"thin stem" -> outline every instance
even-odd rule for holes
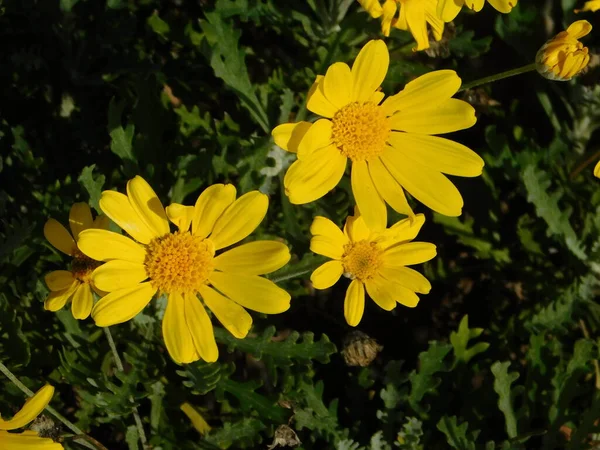
[[[287,273],[278,277],[271,278],[270,280],[275,283],[278,283],[284,281],[304,275],[313,271],[317,266],[313,267],[311,267],[303,269],[300,270],[295,272]]]
[[[115,361],[117,368],[120,372],[124,372],[124,368],[123,363],[117,350],[114,340],[110,331],[109,327],[104,327],[103,329],[105,333]],[[147,449],[147,440],[142,421],[136,406],[132,406],[132,411],[138,432],[140,441],[142,445],[142,448]],[[129,399],[133,404],[134,400],[131,395]]]
[[[594,359],[593,362],[595,369],[595,387],[600,390],[600,365],[597,359]],[[586,339],[591,339],[591,337],[586,325],[585,321],[583,319],[579,319],[579,324],[583,334]]]
[[[493,75],[475,80],[471,82],[462,85],[458,92],[461,92],[483,84],[494,82],[502,79],[536,70],[536,64],[532,63],[515,69],[513,69]]]
[[[593,154],[585,160],[574,169],[569,176],[570,180],[574,180],[579,174],[579,173],[591,164],[596,161],[600,158],[600,149]]]
[[[59,413],[51,406],[47,405],[45,409],[74,433],[79,439],[77,442],[89,448],[96,448],[85,441],[94,442],[97,448],[101,450],[107,450],[104,446],[94,439],[88,436],[79,428]],[[34,392],[29,389],[0,361],[0,371],[18,388],[29,397],[34,397]]]

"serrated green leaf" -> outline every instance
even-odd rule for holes
[[[491,366],[491,370],[495,378],[494,385],[494,391],[499,395],[498,405],[505,417],[506,429],[507,433],[510,438],[514,438],[518,435],[517,426],[517,419],[514,412],[512,403],[513,399],[513,395],[511,392],[511,385],[519,378],[519,374],[515,372],[508,373],[510,362],[506,362],[502,363],[498,361]]]
[[[437,424],[437,429],[444,433],[447,442],[450,447],[460,450],[476,450],[476,439],[479,433],[478,430],[468,433],[467,432],[469,426],[466,421],[459,425],[456,416],[443,416]]]
[[[170,27],[169,24],[159,17],[158,12],[156,12],[151,15],[147,18],[147,23],[154,32],[162,37],[162,38],[166,39],[170,31]]]
[[[136,161],[133,151],[132,143],[135,130],[133,124],[128,124],[125,129],[123,127],[121,123],[123,111],[127,102],[124,101],[118,102],[113,97],[109,103],[108,118],[108,124],[107,129],[112,140],[110,145],[111,151],[124,160]]]
[[[451,332],[450,337],[450,341],[453,347],[456,360],[467,363],[476,355],[483,352],[489,348],[489,343],[484,342],[480,342],[469,348],[467,348],[470,340],[479,337],[483,331],[483,328],[479,328],[469,329],[468,322],[468,315],[465,315],[461,321],[457,332]]]
[[[94,177],[95,164],[83,168],[78,179],[79,182],[87,192],[89,196],[89,204],[96,210],[98,214],[101,214],[102,212],[99,206],[99,201],[105,181],[105,177],[102,173]]]
[[[444,359],[448,353],[452,350],[452,346],[448,344],[444,344],[434,341],[430,343],[429,347],[426,351],[419,354],[419,371],[413,370],[409,376],[411,387],[409,398],[409,402],[412,408],[416,411],[422,411],[425,409],[419,404],[426,393],[434,391],[441,382],[440,378],[433,376],[439,372],[444,372],[448,370],[447,365]]]
[[[223,428],[213,429],[203,439],[200,443],[202,448],[213,449],[215,445],[218,449],[226,449],[234,446],[234,448],[256,448],[255,445],[261,442],[260,432],[265,429],[265,425],[260,420],[252,418],[246,418],[234,423],[228,422],[224,424]],[[204,442],[209,445],[204,445]]]
[[[274,401],[262,395],[255,392],[255,390],[262,386],[262,382],[252,381],[242,383],[226,378],[222,378],[217,385],[217,398],[222,401],[224,392],[231,394],[239,400],[241,410],[247,413],[257,413],[259,417],[269,420],[277,424],[281,424],[287,422],[287,412]]]

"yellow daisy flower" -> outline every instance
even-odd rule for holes
[[[143,178],[137,176],[127,183],[127,195],[112,191],[103,191],[99,205],[104,213],[132,237],[104,230],[87,230],[81,233],[78,242],[80,248],[88,257],[107,262],[96,269],[92,275],[95,285],[109,293],[94,306],[92,316],[98,326],[104,327],[128,321],[140,313],[156,294],[169,296],[162,326],[165,344],[173,360],[179,363],[188,363],[201,359],[210,362],[217,361],[218,353],[211,321],[198,295],[223,325],[237,338],[245,338],[251,326],[252,318],[244,308],[268,314],[285,312],[290,307],[290,295],[271,281],[259,276],[279,269],[290,260],[289,247],[278,241],[257,241],[244,244],[216,255],[217,251],[237,243],[252,233],[266,215],[269,197],[255,190],[236,199],[236,188],[231,185],[216,184],[206,189],[199,197],[194,207],[172,204],[165,210],[156,194]],[[180,229],[171,233],[168,218]]]
[[[20,411],[11,419],[6,421],[0,418],[0,449],[13,450],[55,450],[64,449],[61,444],[53,442],[51,439],[39,437],[37,432],[29,430],[21,433],[9,433],[8,431],[22,428],[37,418],[49,403],[54,393],[54,388],[50,385],[46,385],[39,390],[34,396],[28,399]]]
[[[586,12],[595,12],[599,10],[600,10],[600,0],[591,0],[585,2],[583,8],[574,10],[575,13]]]
[[[434,37],[437,41],[441,40],[444,28],[444,22],[437,16],[437,5],[438,0],[385,0],[382,6],[378,0],[358,0],[362,7],[374,18],[381,18],[382,22],[381,26],[384,36],[389,36],[391,27],[393,27],[410,32],[413,36],[417,43],[417,47],[413,50],[423,50],[429,48],[429,41],[427,25],[428,23],[431,27]],[[395,16],[398,11],[398,17]]]
[[[568,81],[585,69],[589,63],[590,57],[587,48],[578,40],[591,32],[592,28],[591,24],[585,20],[580,20],[571,24],[566,31],[562,31],[543,45],[537,53],[536,58],[536,70],[543,76],[554,81]]]
[[[93,304],[93,297],[92,290],[96,291],[101,297],[104,293],[96,289],[90,277],[92,271],[100,264],[82,253],[75,242],[82,231],[90,228],[107,229],[109,222],[107,217],[101,215],[93,219],[89,206],[85,203],[75,203],[71,208],[69,218],[70,233],[64,226],[54,219],[49,219],[44,225],[44,235],[51,245],[60,251],[72,257],[70,270],[60,270],[51,272],[45,276],[46,285],[51,291],[44,304],[45,309],[51,311],[57,311],[63,308],[68,300],[72,299],[71,311],[74,317],[80,320],[86,319],[90,314]]]
[[[399,213],[413,215],[404,193],[404,188],[415,198],[439,213],[450,216],[461,215],[463,200],[458,190],[443,174],[473,177],[481,174],[484,162],[476,153],[461,144],[431,135],[447,133],[471,127],[476,121],[474,109],[467,102],[451,98],[460,87],[461,81],[454,71],[446,70],[430,72],[408,83],[403,91],[382,101],[385,96],[379,88],[387,72],[389,61],[388,49],[382,40],[368,42],[360,52],[351,69],[345,63],[336,63],[330,66],[325,76],[319,76],[308,95],[307,109],[322,117],[313,123],[305,122],[283,124],[275,128],[272,133],[276,144],[286,150],[297,154],[297,160],[289,168],[284,179],[284,186],[292,204],[305,204],[319,199],[336,186],[344,174],[348,158],[352,161],[351,184],[356,203],[369,227],[376,230],[385,228],[387,221],[386,203]]]
[[[479,12],[484,6],[485,0],[439,0],[437,7],[437,14],[445,23],[454,20],[464,5],[475,12]],[[487,0],[489,4],[499,12],[504,13],[510,13],[512,9],[517,5],[518,0]]]
[[[412,219],[401,220],[391,227],[382,231],[375,231],[368,228],[362,216],[349,216],[342,232],[331,220],[319,216],[315,218],[310,230],[313,235],[310,246],[313,252],[333,259],[323,264],[312,273],[311,280],[315,289],[326,289],[334,285],[342,275],[352,280],[347,290],[344,305],[344,313],[347,323],[351,326],[357,326],[363,317],[365,298],[365,290],[374,302],[383,309],[387,311],[393,310],[398,302],[408,307],[415,307],[419,301],[418,293],[428,294],[431,288],[429,281],[420,273],[405,266],[422,263],[436,257],[436,248],[434,244],[423,242],[410,242],[416,237],[424,222],[424,215],[418,214]]]

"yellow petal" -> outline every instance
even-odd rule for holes
[[[382,8],[380,4],[379,0],[358,0],[359,4],[372,16],[370,17],[376,18],[380,17],[382,13]]]
[[[211,428],[207,422],[197,410],[188,403],[183,403],[180,408],[184,413],[190,420],[195,429],[202,435],[204,435],[209,432]]]
[[[101,327],[105,327],[128,321],[134,317],[145,308],[155,294],[157,290],[149,281],[132,287],[112,292],[108,294],[97,302],[92,311],[92,316],[97,326]]]
[[[271,281],[261,277],[238,274],[233,274],[218,272],[213,272],[210,276],[209,280],[214,287],[223,294],[242,306],[251,310],[268,314],[277,314],[289,310],[291,296],[284,290],[280,288]]]
[[[567,29],[567,33],[572,37],[576,39],[580,39],[581,37],[585,36],[590,33],[592,29],[592,25],[588,21],[584,20],[580,20],[572,23]]]
[[[393,285],[379,275],[366,281],[365,285],[368,294],[373,301],[381,308],[387,311],[390,311],[395,308],[397,303],[394,297]]]
[[[178,227],[179,231],[184,232],[188,231],[191,225],[194,216],[195,208],[191,206],[187,206],[177,203],[173,203],[166,208],[166,212],[168,219]]]
[[[439,0],[437,11],[438,16],[445,22],[450,22],[455,19],[464,4],[464,0]]]
[[[510,13],[513,7],[517,5],[518,1],[519,0],[488,0],[489,3],[498,11],[502,13]]]
[[[458,143],[444,138],[407,133],[391,133],[389,141],[396,151],[406,154],[410,158],[427,167],[432,170],[452,175],[468,177],[472,177],[481,175],[484,163],[482,158],[464,145]]]
[[[200,293],[206,305],[212,312],[226,329],[236,338],[241,339],[246,337],[252,325],[252,318],[248,312],[241,306],[207,286],[200,287]]]
[[[598,11],[600,8],[600,0],[590,0],[585,2],[583,8],[581,9],[575,9],[574,12],[577,13],[589,11],[594,12]]]
[[[298,159],[306,159],[317,150],[329,146],[332,142],[332,122],[327,119],[319,119],[309,128],[300,142],[297,149]]]
[[[403,7],[406,11],[406,18],[409,30],[417,43],[416,50],[423,50],[429,48],[429,41],[424,5],[412,2],[412,3],[403,5]]]
[[[179,293],[171,293],[168,298],[167,306],[162,323],[162,331],[165,344],[169,354],[174,361],[179,364],[190,363],[199,359],[200,357],[197,351],[190,331],[186,320],[185,303],[183,296]]]
[[[54,312],[59,310],[63,308],[68,300],[74,293],[77,288],[81,283],[77,280],[74,280],[71,285],[67,288],[61,291],[51,292],[44,302],[44,309],[50,311]]]
[[[431,109],[449,99],[457,92],[461,85],[461,80],[453,70],[438,70],[423,75],[408,83],[403,90],[399,93],[386,99],[382,105],[386,114],[391,115],[397,111],[403,111],[425,109]]]
[[[242,273],[249,275],[261,275],[273,272],[284,266],[290,259],[291,255],[288,247],[283,243],[276,241],[256,241],[250,243],[244,244],[229,250],[216,257],[214,260],[215,268],[223,272]]]
[[[92,227],[92,228],[109,230],[108,229],[110,224],[110,219],[105,215],[101,214],[96,217],[93,222]]]
[[[330,257],[330,258],[339,259],[342,257],[344,250],[344,246],[349,243],[348,237],[330,220],[321,216],[317,216],[313,221],[310,231],[313,236],[311,240],[310,249],[315,253]]]
[[[42,438],[34,431],[25,431],[21,433],[11,433],[4,431],[0,431],[0,449],[5,450],[61,450],[65,448],[60,444],[55,442],[48,438]]]
[[[419,242],[410,242],[391,247],[385,250],[383,255],[384,261],[384,267],[399,266],[405,266],[423,263],[432,259],[437,255],[436,247],[433,243]]]
[[[377,190],[369,173],[366,161],[356,161],[352,163],[351,180],[351,185],[355,201],[367,226],[374,231],[380,231],[386,228],[387,224],[387,209],[383,199]]]
[[[91,312],[93,305],[93,297],[92,293],[91,288],[89,284],[83,283],[78,287],[73,296],[71,307],[71,310],[74,318],[79,320],[83,320],[88,318]]]
[[[321,265],[312,273],[310,278],[314,288],[317,289],[327,289],[335,284],[343,274],[343,264],[339,261],[330,261]]]
[[[478,12],[482,9],[485,2],[484,0],[465,0],[465,5],[470,9],[476,12]]]
[[[425,221],[425,216],[422,214],[418,214],[411,218],[404,219],[399,221],[391,227],[386,230],[383,235],[386,239],[386,244],[385,248],[403,242],[411,241],[417,236]]]
[[[344,252],[344,248],[331,241],[332,240],[325,236],[313,236],[310,242],[310,249],[313,253],[325,256],[334,259],[341,259]]]
[[[103,291],[111,292],[130,287],[135,286],[147,279],[148,277],[144,264],[138,262],[134,262],[122,260],[112,260],[100,266],[93,271],[92,278],[96,287]]]
[[[131,206],[138,215],[152,231],[155,237],[160,237],[170,232],[169,223],[163,205],[153,189],[141,176],[136,176],[127,182],[127,193]]]
[[[427,278],[417,271],[407,267],[397,267],[385,266],[380,269],[380,274],[385,278],[389,280],[394,280],[396,283],[401,285],[412,291],[425,294],[429,293],[431,289],[431,285]]]
[[[361,320],[364,312],[365,292],[363,283],[358,280],[353,280],[350,284],[346,292],[344,304],[344,315],[349,326],[357,326]]]
[[[268,197],[264,194],[258,191],[252,191],[241,196],[223,212],[216,222],[212,233],[209,238],[214,244],[216,250],[226,247],[242,240],[252,233],[259,225],[265,216],[268,208]]]
[[[388,204],[397,212],[413,217],[414,213],[407,200],[404,191],[400,185],[392,176],[378,157],[368,162],[368,165],[370,176],[379,194],[384,200]]]
[[[93,221],[91,211],[87,203],[80,202],[73,204],[70,211],[69,220],[70,229],[73,236],[76,241],[78,236],[81,231],[92,227]]]
[[[46,275],[44,279],[46,284],[51,291],[60,291],[66,289],[71,286],[75,279],[73,276],[72,272],[64,270],[59,270],[57,271],[53,271]]]
[[[13,418],[7,421],[0,419],[0,430],[12,430],[24,427],[35,419],[45,408],[51,400],[54,393],[54,387],[47,384],[35,393],[33,397],[29,398],[21,409],[13,417]],[[7,448],[6,448],[6,450],[12,450]]]
[[[381,29],[384,36],[389,36],[391,30],[391,26],[395,19],[396,12],[398,8],[398,5],[395,0],[386,0],[382,7]]]
[[[464,129],[469,128],[476,123],[475,111],[473,107],[466,102],[452,98],[432,108],[413,110],[400,111],[393,115],[390,120],[390,125],[393,130],[399,130],[411,133],[419,133],[428,135],[448,133]]]
[[[100,261],[109,261],[114,259],[118,259],[143,264],[146,254],[145,248],[138,244],[131,239],[127,237],[111,231],[96,229],[88,229],[80,233],[78,244],[80,250],[86,255],[93,259]]]
[[[323,82],[323,87],[324,93],[327,98],[336,108],[340,109],[350,103],[352,98],[353,79],[351,71],[348,65],[344,63],[338,62],[331,65],[328,69]]]
[[[595,177],[600,178],[600,160],[595,166],[594,168],[594,172],[593,173]]]
[[[54,247],[58,250],[68,255],[73,255],[77,247],[76,246],[75,242],[70,234],[64,226],[54,219],[51,218],[45,223],[43,232],[45,237],[50,243]]]
[[[103,191],[100,200],[100,206],[103,212],[114,222],[126,232],[135,240],[143,244],[147,244],[157,236],[155,234],[141,217],[135,211],[127,196],[121,193],[114,191]]]
[[[194,217],[192,224],[192,229],[193,235],[203,239],[207,237],[213,230],[215,223],[227,208],[235,201],[236,193],[236,188],[230,184],[217,184],[210,186],[201,193],[195,204]]]
[[[394,282],[393,286],[393,290],[395,297],[396,301],[404,306],[412,308],[416,307],[420,300],[416,293],[409,289]]]
[[[371,40],[362,48],[354,62],[352,68],[353,85],[352,98],[353,101],[363,102],[368,100],[371,96],[380,86],[386,76],[389,64],[389,53],[385,42],[381,40]]]
[[[309,91],[307,98],[307,109],[317,115],[328,118],[332,118],[338,110],[325,96],[323,87],[324,77],[322,76],[318,76],[315,82]]]
[[[321,198],[336,186],[344,174],[347,158],[341,154],[335,146],[332,145],[327,147],[317,150],[311,154],[309,158],[297,161],[292,164],[285,175],[284,182],[286,193],[289,197],[291,203],[296,204],[305,204]]]
[[[344,229],[345,234],[349,237],[352,242],[360,242],[358,241],[369,239],[371,235],[371,230],[367,227],[365,222],[361,215],[356,216],[349,216],[346,221]]]
[[[207,362],[215,362],[218,358],[219,354],[214,335],[212,323],[201,302],[195,294],[184,294],[185,308],[185,318],[193,340],[196,350],[202,359]]]
[[[280,125],[273,129],[272,134],[275,144],[284,150],[295,153],[297,152],[300,143],[306,133],[311,128],[312,123],[304,121],[294,123],[287,123]]]
[[[449,216],[458,216],[462,213],[463,200],[457,188],[443,175],[438,171],[433,170],[408,157],[401,152],[387,149],[381,157],[382,161],[386,167],[399,184],[418,200],[433,210],[442,214]]]

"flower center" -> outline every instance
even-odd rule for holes
[[[345,106],[336,113],[332,120],[332,139],[342,154],[354,161],[369,160],[378,156],[384,151],[387,140],[391,131],[388,120],[380,107],[372,102],[359,103],[355,102]]]
[[[101,265],[101,262],[92,259],[85,255],[77,248],[73,250],[74,252],[73,258],[71,262],[71,271],[74,277],[78,280],[83,283],[87,283],[91,281],[90,276],[94,269]]]
[[[382,256],[383,252],[375,242],[364,240],[354,243],[346,244],[344,254],[342,258],[342,262],[344,269],[344,275],[352,279],[358,279],[361,281],[365,281],[373,277],[382,265]]]
[[[212,242],[195,237],[188,232],[182,233],[177,232],[173,234],[167,234],[151,241],[146,248],[146,257],[144,262],[147,274],[153,285],[161,292],[169,293],[173,292],[186,293],[195,293],[206,283],[214,268],[213,260],[215,252]]]

